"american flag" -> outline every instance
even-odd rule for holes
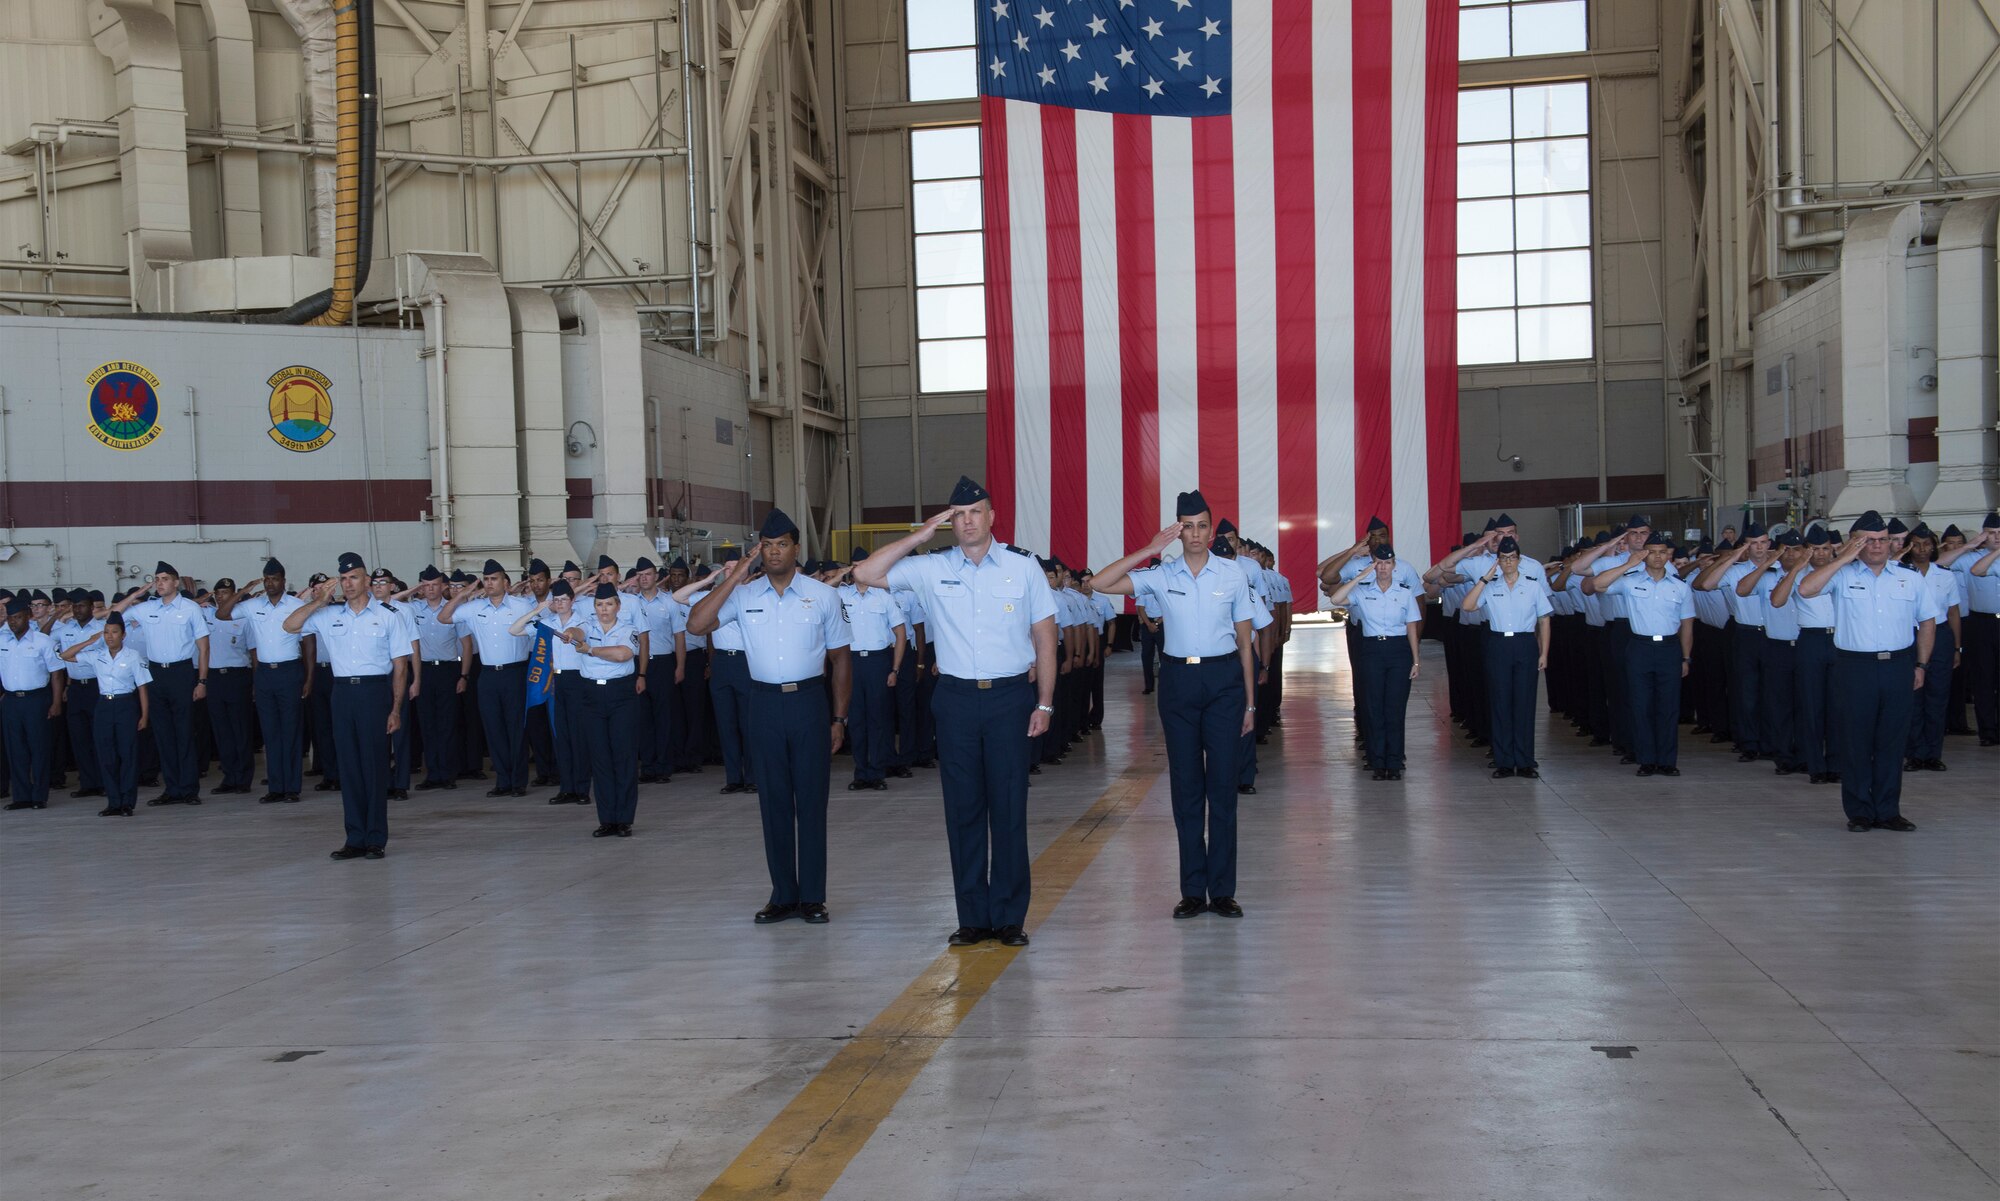
[[[978,0],[988,368],[988,480],[1005,540],[1099,566],[1139,546],[1172,519],[1176,492],[1200,486],[1217,513],[1274,548],[1304,611],[1316,596],[1315,562],[1356,540],[1373,513],[1389,521],[1405,556],[1432,556],[1455,544],[1459,519],[1455,307],[1456,0]]]

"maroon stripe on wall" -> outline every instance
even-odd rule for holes
[[[18,528],[157,527],[204,523],[225,525],[414,522],[430,510],[431,480],[296,479],[292,480],[15,481],[0,489],[0,523]]]
[[[686,521],[696,524],[745,525],[745,495],[743,491],[675,480],[649,480],[648,512],[651,516],[672,519],[674,507],[684,503],[688,510]],[[594,481],[587,477],[567,477],[567,518],[594,519]],[[769,500],[751,499],[747,524],[756,527],[772,506]]]
[[[1908,419],[1908,457],[1910,464],[1938,462],[1938,439],[1936,433],[1938,417],[1913,417]]]
[[[1517,509],[1597,502],[1597,478],[1593,476],[1540,479],[1478,481],[1463,481],[1460,486],[1462,508],[1468,511]],[[1609,501],[1660,499],[1666,486],[1663,474],[1648,475],[1609,476],[1607,480],[1607,497]]]

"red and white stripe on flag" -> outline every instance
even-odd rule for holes
[[[1303,612],[1318,598],[1315,563],[1358,539],[1372,514],[1386,519],[1402,554],[1431,561],[1458,543],[1459,471],[1455,353],[1455,218],[1457,0],[1234,0],[1230,115],[1182,117],[1092,111],[985,95],[982,103],[988,377],[986,479],[1004,541],[1098,567],[1142,545],[1172,518],[1175,494],[1196,487],[1247,536],[1273,545]]]

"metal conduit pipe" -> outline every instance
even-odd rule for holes
[[[130,304],[130,294],[117,295],[109,294],[95,295],[7,290],[0,292],[0,303],[33,303],[63,305],[92,305],[124,309]],[[143,317],[151,314],[131,314]]]
[[[359,0],[336,9],[336,46],[335,61],[337,105],[334,282],[323,304],[316,295],[301,304],[308,308],[316,304],[319,311],[308,314],[302,308],[297,323],[316,325],[344,325],[352,315],[357,260],[364,251],[357,246],[362,180],[361,138],[364,118],[360,23],[364,6]]]

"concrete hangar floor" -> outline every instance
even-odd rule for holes
[[[245,797],[106,822],[83,800],[9,817],[0,830],[0,1191],[7,1198],[410,1199],[792,1197],[883,1199],[1658,1198],[1951,1200],[2000,1197],[2000,804],[1993,751],[1951,740],[1952,772],[1915,779],[1904,806],[1919,832],[1846,834],[1836,796],[1696,744],[1676,780],[1642,780],[1564,730],[1540,734],[1543,780],[1494,781],[1444,716],[1442,664],[1431,644],[1410,710],[1411,770],[1402,784],[1372,782],[1356,766],[1342,639],[1327,627],[1301,626],[1290,650],[1284,720],[1242,814],[1243,920],[1171,921],[1176,856],[1157,724],[1131,654],[1112,658],[1106,728],[1030,794],[1037,882],[1030,949],[945,950],[953,913],[935,772],[833,800],[831,926],[750,924],[767,888],[753,798],[716,796],[714,772],[643,790],[637,838],[592,840],[589,810],[459,792],[394,804],[388,860],[332,864],[338,800],[264,807]]]

